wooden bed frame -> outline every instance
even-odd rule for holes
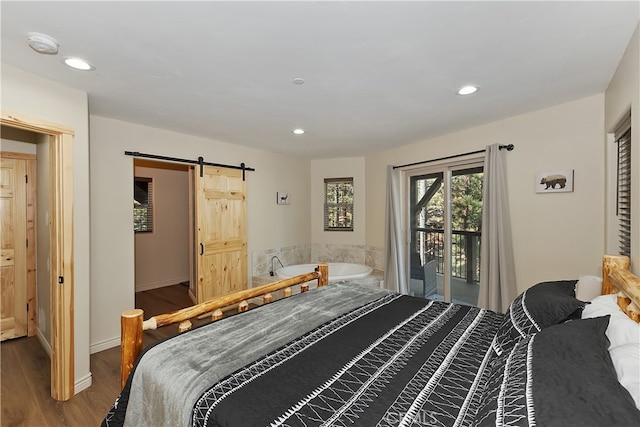
[[[621,309],[634,321],[640,322],[640,278],[629,271],[630,265],[630,260],[628,256],[610,255],[603,256],[603,268],[602,295],[613,294],[618,294],[617,301]]]
[[[143,336],[143,330],[154,330],[160,327],[179,322],[178,331],[183,332],[189,330],[192,325],[189,319],[210,313],[212,322],[223,318],[222,309],[237,305],[238,312],[243,312],[249,309],[248,299],[262,297],[263,304],[269,303],[273,301],[272,293],[283,289],[285,298],[292,296],[292,286],[300,285],[300,292],[306,292],[309,288],[308,282],[317,280],[317,287],[328,285],[328,264],[318,264],[315,271],[256,287],[240,291],[206,301],[202,303],[166,314],[157,315],[143,321],[144,312],[140,309],[134,309],[126,311],[121,314],[121,388],[123,388],[132,369],[142,350]]]
[[[210,313],[212,322],[218,320],[223,317],[222,309],[236,305],[239,313],[249,310],[248,299],[262,297],[264,304],[273,301],[272,292],[284,289],[284,298],[292,295],[292,286],[301,285],[301,292],[306,292],[309,288],[307,282],[318,279],[318,287],[328,285],[328,264],[318,264],[314,272],[309,273],[223,296],[189,307],[171,313],[158,315],[143,321],[143,309],[134,309],[123,312],[121,316],[121,388],[124,386],[131,371],[142,350],[143,331],[176,323],[180,323],[177,331],[183,332],[191,328],[190,319]],[[618,304],[627,315],[636,322],[640,322],[640,277],[636,276],[629,271],[630,262],[628,256],[606,255],[603,258],[602,295],[618,293]]]

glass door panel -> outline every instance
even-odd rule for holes
[[[476,305],[479,291],[481,225],[482,217],[482,192],[483,170],[480,164],[426,170],[409,177],[410,205],[409,225],[410,229],[409,255],[410,277],[409,283],[410,293],[416,296],[465,304]]]
[[[409,251],[410,267],[410,291],[413,295],[442,300],[444,296],[442,276],[445,256],[444,245],[445,207],[444,200],[444,172],[438,172],[416,176],[411,176],[410,181],[410,219],[411,239]]]
[[[477,305],[479,289],[481,225],[482,221],[482,193],[483,167],[476,167],[452,171],[450,196],[451,206],[451,300],[457,303],[473,305]]]

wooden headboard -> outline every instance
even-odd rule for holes
[[[630,265],[630,260],[628,256],[612,255],[605,255],[603,258],[603,271],[602,294],[618,294],[617,301],[622,310],[634,321],[640,322],[640,278],[629,271]]]

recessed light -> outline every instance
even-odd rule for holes
[[[300,128],[296,129],[295,129],[291,132],[297,135],[301,135],[305,133],[305,131],[303,129]]]
[[[468,85],[466,86],[464,86],[457,91],[457,94],[462,95],[469,95],[474,93],[478,90],[478,86]]]
[[[293,81],[293,83],[297,85],[301,85],[305,82],[303,78],[294,78]]]
[[[82,59],[74,57],[68,57],[64,59],[64,63],[68,66],[75,69],[85,71],[90,71],[95,69],[95,67],[86,61]]]

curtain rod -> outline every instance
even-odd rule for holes
[[[198,157],[198,160],[193,160],[176,158],[144,153],[137,152],[125,151],[124,155],[146,158],[162,160],[181,163],[196,164],[200,166],[200,176],[203,176],[203,166],[211,166],[242,170],[243,176],[243,182],[245,179],[245,171],[255,171],[255,169],[250,167],[246,167],[245,163],[241,163],[240,166],[220,164],[217,163],[205,162],[203,157]]]
[[[428,163],[460,157],[476,154],[482,153],[486,151],[486,149],[479,150],[458,154],[439,158],[423,161],[411,163],[395,166],[393,166],[393,170],[394,169],[411,166]],[[512,151],[514,148],[514,144],[510,144],[506,145],[500,145],[498,149],[505,149],[508,151]]]

